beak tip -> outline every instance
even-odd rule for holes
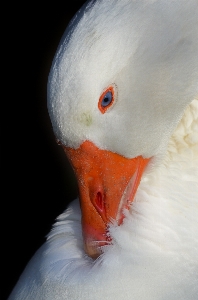
[[[84,243],[84,250],[86,254],[94,260],[98,258],[102,253],[102,251],[101,247],[96,245],[96,242],[92,241],[87,242],[86,240]]]

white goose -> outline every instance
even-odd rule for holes
[[[110,0],[99,0],[86,3],[76,15],[64,34],[53,63],[49,79],[49,97],[48,106],[55,134],[72,163],[78,179],[82,213],[82,227],[81,223],[81,212],[77,198],[58,219],[46,242],[33,257],[20,278],[9,299],[48,300],[78,299],[95,300],[99,299],[164,300],[168,299],[193,300],[198,299],[198,113],[198,42],[198,0],[192,0]]]

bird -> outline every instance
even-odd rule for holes
[[[55,136],[72,165],[78,181],[79,195],[56,220],[45,242],[32,258],[26,267],[10,295],[8,300],[63,300],[67,299],[78,300],[121,299],[129,300],[194,300],[198,299],[198,103],[198,0],[94,0],[86,2],[72,19],[63,35],[52,63],[48,81],[48,109]]]

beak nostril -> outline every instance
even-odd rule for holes
[[[95,200],[95,204],[98,211],[102,213],[103,212],[104,214],[104,208],[105,210],[104,203],[104,199],[103,195],[100,191],[98,192],[97,192]]]

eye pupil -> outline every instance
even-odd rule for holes
[[[108,91],[103,98],[101,103],[102,107],[105,107],[111,103],[113,98],[112,96],[112,92],[110,91]]]

